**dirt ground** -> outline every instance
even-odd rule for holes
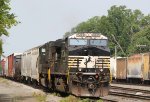
[[[62,98],[57,96],[51,95],[53,94],[48,94],[41,90],[33,88],[30,86],[28,86],[24,84],[12,81],[7,79],[1,78],[0,79],[0,102],[59,102]]]

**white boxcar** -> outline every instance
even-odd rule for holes
[[[39,50],[39,48],[40,46],[33,48],[24,52],[22,56],[21,67],[21,75],[26,78],[26,81],[29,77],[29,79],[39,81],[38,65]]]

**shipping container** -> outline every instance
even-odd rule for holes
[[[142,73],[143,63],[142,58],[142,54],[136,54],[134,55],[133,55],[129,57],[128,58],[127,71],[127,78],[133,78],[142,79],[143,77]]]
[[[35,80],[39,81],[38,66],[39,66],[38,63],[39,51],[39,47],[34,47],[36,48],[33,48],[29,50],[24,52],[22,56],[21,65],[22,70],[21,71],[21,77],[22,75],[25,79],[26,81],[28,79]]]
[[[143,62],[144,66],[142,72],[143,70],[142,75],[143,73],[143,79],[146,80],[150,80],[150,53],[147,53],[143,54]]]
[[[116,73],[116,79],[119,80],[126,80],[127,76],[127,58],[118,58],[116,64],[117,68],[115,69],[117,70]]]
[[[110,70],[112,77],[112,79],[116,79],[116,58],[112,57],[110,59]]]

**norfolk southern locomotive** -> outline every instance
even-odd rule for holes
[[[40,77],[40,83],[45,86],[54,90],[73,94],[77,96],[99,97],[107,95],[109,90],[110,74],[110,52],[107,44],[108,42],[108,38],[100,34],[90,33],[83,33],[81,34],[74,34],[65,38],[66,39],[60,39],[53,42],[49,42],[40,47],[39,63],[40,65],[39,71]]]
[[[109,90],[110,85],[109,84],[111,78],[110,77],[110,51],[108,47],[108,41],[107,37],[103,36],[102,34],[94,33],[78,33],[66,37],[63,39],[59,39],[55,41],[51,41],[46,43],[42,45],[28,50],[21,54],[21,57],[17,62],[13,59],[15,59],[15,55],[13,53],[12,59],[7,61],[9,62],[5,65],[4,69],[12,69],[11,76],[5,71],[5,75],[6,77],[10,77],[16,76],[20,78],[16,78],[33,84],[39,84],[48,88],[55,91],[59,91],[61,92],[73,94],[77,96],[90,97],[99,97],[107,95]],[[15,63],[21,67],[19,71],[14,71],[18,69],[12,64],[13,67],[7,68],[7,66],[12,66],[8,64],[11,63]],[[17,63],[20,61],[21,65]]]

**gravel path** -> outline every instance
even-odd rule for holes
[[[0,102],[59,102],[62,98],[57,96],[53,96],[53,95],[49,93],[49,94],[46,93],[41,90],[32,88],[32,87],[25,85],[21,83],[19,83],[9,80],[1,78],[0,79]]]

